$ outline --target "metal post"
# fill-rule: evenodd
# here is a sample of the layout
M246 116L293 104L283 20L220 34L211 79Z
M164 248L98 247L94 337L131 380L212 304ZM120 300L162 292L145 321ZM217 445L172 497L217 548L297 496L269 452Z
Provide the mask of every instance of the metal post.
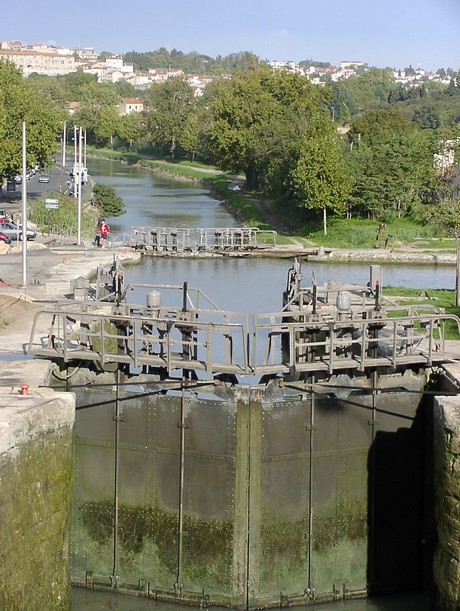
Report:
M82 156L82 129L80 126L79 131L79 155L77 175L75 185L78 181L78 201L77 230L77 245L80 246L81 244L81 209L82 205L81 196L81 182L82 162L81 164Z
M308 595L310 598L314 598L314 591L312 575L313 575L313 560L312 556L313 552L313 478L314 474L313 467L313 436L315 417L315 392L314 390L315 378L314 374L311 378L311 398L310 419L308 428L309 460L309 475L308 498L308 509L309 513L308 518L308 574L307 581Z
M26 176L27 172L26 139L26 123L23 121L22 132L22 174L23 172L22 180L22 286L27 287L27 183Z
M63 190L63 179L65 168L66 146L66 121L64 121L63 130L62 142L61 151L61 162L60 185L60 192L64 191Z
M73 167L74 185L74 197L76 200L77 196L77 184L75 174L76 174L77 162L77 128L75 124L74 127L74 163Z
M66 162L66 137L67 139L66 132L66 121L64 121L63 134L63 142L62 161L61 159L62 164L62 168L65 168Z
M119 458L120 432L119 428L120 424L120 369L117 367L116 374L116 385L115 408L114 420L115 424L114 439L114 498L113 521L113 562L111 579L112 577L112 587L116 586L118 567L118 538L119 516L119 468L120 456Z
M185 459L185 377L183 377L181 387L180 422L178 426L180 431L179 450L179 488L178 525L178 544L177 567L177 571L176 588L179 589L182 587L182 566L183 544L183 524L184 502Z

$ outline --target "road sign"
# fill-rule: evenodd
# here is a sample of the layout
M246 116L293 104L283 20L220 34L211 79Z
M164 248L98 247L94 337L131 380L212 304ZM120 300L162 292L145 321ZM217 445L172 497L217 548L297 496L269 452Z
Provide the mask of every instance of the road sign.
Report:
M45 205L46 209L58 209L59 207L59 203L51 203L45 202Z
M45 201L46 204L58 204L59 202L59 200L57 199L46 198Z

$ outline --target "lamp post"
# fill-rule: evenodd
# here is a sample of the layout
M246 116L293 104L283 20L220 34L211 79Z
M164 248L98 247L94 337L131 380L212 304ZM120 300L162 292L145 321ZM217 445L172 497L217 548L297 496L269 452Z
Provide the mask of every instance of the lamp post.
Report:
M77 224L77 245L80 246L81 244L81 213L82 201L81 197L82 183L81 177L82 171L82 126L79 129L79 140L78 153L79 151L78 160L78 165L75 178L75 188L78 189Z
M74 198L77 198L77 184L76 180L77 164L77 127L78 126L74 125L74 163L73 167L74 183Z
M25 289L27 285L27 182L26 178L27 170L26 145L26 123L23 121L22 128L22 285Z

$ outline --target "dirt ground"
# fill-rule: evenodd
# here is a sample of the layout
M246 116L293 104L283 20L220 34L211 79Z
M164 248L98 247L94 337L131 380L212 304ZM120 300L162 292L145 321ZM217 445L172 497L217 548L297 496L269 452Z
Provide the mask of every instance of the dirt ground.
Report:
M19 332L25 328L30 329L31 322L35 313L43 308L43 304L36 303L32 303L16 296L0 293L0 334L4 335L6 333L15 332Z

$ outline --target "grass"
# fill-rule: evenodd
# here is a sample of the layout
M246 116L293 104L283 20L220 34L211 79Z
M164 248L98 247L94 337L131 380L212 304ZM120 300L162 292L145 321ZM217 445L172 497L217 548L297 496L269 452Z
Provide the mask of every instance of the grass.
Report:
M427 290L413 289L398 287L384 287L383 292L384 297L394 298L394 301L403 304L412 304L422 306L433 306L437 308L444 308L446 314L451 314L460 317L460 308L456 306L456 294L454 290L439 289ZM448 321L445 328L445 339L460 340L458 329L455 323Z
M59 208L51 210L46 209L46 205L45 198L40 198L32 202L30 207L29 218L34 223L45 233L50 231L54 227L64 228L70 232L77 230L77 225L76 202L75 198L58 193L48 193L46 197L51 197L59 200ZM87 202L83 202L82 207L82 231L87 234L94 234L98 219L98 210Z
M90 154L131 164L138 164L151 170L200 182L205 182L210 188L213 195L224 202L226 207L241 223L261 229L273 229L278 230L277 244L304 244L310 246L323 246L331 248L344 248L365 249L382 248L395 249L407 246L421 251L444 250L455 250L455 241L439 235L439 231L432 226L419 224L408 218L392 218L387 222L385 231L379 234L379 224L377 220L360 219L328 218L328 235L324 236L321 219L307 221L305 211L287 207L285 202L273 202L272 207L277 217L283 220L288 229L270 226L262 219L263 211L249 198L241 192L231 190L232 176L219 172L214 166L182 159L177 160L161 159L155 154L120 151L104 148L87 147Z
M386 230L379 234L379 222L365 219L343 219L335 218L330 220L328 228L327 236L324 236L322 227L307 226L303 230L313 242L318 245L340 248L364 248L368 249L377 247L386 248L394 248L402 244L412 244L418 240L423 240L426 248L426 241L439 236L435 228L428 226L423 226L407 218L392 220L386 224Z

